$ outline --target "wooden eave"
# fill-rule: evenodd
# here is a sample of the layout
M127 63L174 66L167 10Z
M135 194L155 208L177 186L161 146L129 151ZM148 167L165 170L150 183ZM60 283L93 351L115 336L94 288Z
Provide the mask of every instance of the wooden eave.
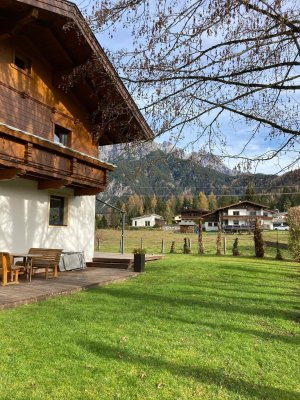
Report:
M138 140L153 140L153 133L103 50L75 4L64 0L0 0L0 11L10 11L12 15L27 13L33 8L38 9L38 18L34 21L23 26L21 33L29 38L46 58L54 70L59 70L61 74L71 72L74 67L84 64L93 57L99 60L99 64L113 85L110 89L115 93L116 101L124 105L125 113L116 118L115 126L99 138L99 145L122 143ZM83 97L81 92L80 100L91 115L95 110L97 101L93 96L93 88L87 89ZM124 125L124 121L130 125L128 131L119 132L118 121ZM75 86L69 91L78 98L78 91ZM65 25L69 24L66 35ZM47 43L47 51L45 51L45 43ZM105 92L103 96L105 101Z

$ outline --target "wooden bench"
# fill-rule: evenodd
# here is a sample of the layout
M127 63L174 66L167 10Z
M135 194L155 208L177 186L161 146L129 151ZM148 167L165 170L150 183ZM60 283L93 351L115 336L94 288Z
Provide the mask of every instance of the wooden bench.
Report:
M36 248L30 248L28 253L40 256L41 257L36 257L32 258L32 266L33 270L38 269L45 269L45 277L47 280L48 276L49 269L53 269L53 277L57 277L58 275L58 268L60 260L60 259L63 249Z

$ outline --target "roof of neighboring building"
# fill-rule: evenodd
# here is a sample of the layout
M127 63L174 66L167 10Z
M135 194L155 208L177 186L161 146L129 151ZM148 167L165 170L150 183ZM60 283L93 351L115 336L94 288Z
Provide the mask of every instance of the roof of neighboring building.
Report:
M68 91L83 105L83 109L87 110L88 115L94 115L98 119L93 122L93 128L95 132L95 139L102 145L130 142L136 140L148 140L153 139L153 133L95 36L77 6L71 2L64 0L6 0L0 2L0 26L4 25L5 29L0 29L0 39L9 37L18 32L31 41L53 69L55 75L53 81L56 87L61 87L65 77L76 73L81 66L85 66L86 70L93 68L93 81L88 77L78 74L74 84L68 87Z
M144 218L155 217L157 219L163 219L163 217L159 215L155 214L146 214L144 215L143 215L139 217L131 218L131 220L144 219Z
M247 200L246 200L236 203L232 204L222 207L219 208L213 211L203 215L203 217L204 217L215 214L216 212L228 209L242 205L247 204L260 208L265 209L269 208L265 205L264 205Z

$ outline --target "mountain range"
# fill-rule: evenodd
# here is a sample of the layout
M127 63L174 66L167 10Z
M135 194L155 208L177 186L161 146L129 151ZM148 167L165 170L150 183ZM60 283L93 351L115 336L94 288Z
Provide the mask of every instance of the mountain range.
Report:
M133 147L119 146L107 146L101 149L101 160L116 164L117 169L110 175L110 182L108 190L104 194L104 198L125 198L134 193L145 196L150 196L154 194L159 197L167 198L173 195L178 195L188 193L196 194L202 191L208 194L212 191L216 194L243 195L248 185L252 185L257 193L277 193L285 187L300 185L300 169L282 175L252 174L248 173L238 174L226 167L218 157L204 152L187 153L183 150L174 148L170 143L166 142L162 144L152 143Z

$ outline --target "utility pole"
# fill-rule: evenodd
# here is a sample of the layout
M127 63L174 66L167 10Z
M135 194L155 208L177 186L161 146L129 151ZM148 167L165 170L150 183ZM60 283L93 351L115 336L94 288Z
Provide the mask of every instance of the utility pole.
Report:
M122 229L121 240L121 244L120 248L122 256L124 253L125 233L125 215L126 215L125 211L122 210L104 201L99 199L96 196L96 201L100 202L105 205L106 205L111 208L115 209L115 210L120 212L122 216Z

